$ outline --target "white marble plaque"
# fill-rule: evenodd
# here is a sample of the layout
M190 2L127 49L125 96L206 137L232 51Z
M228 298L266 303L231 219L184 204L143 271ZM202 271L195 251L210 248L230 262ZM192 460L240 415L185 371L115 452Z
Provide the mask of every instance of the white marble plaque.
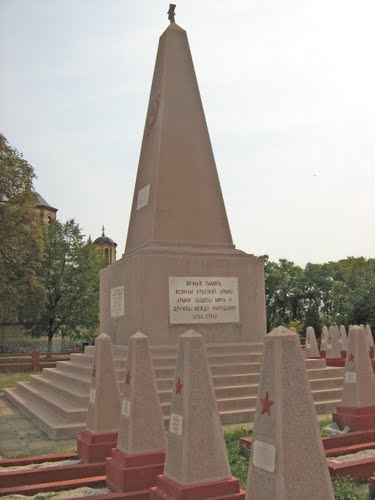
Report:
M124 286L119 286L121 287L116 287L111 289L110 292L110 303L111 317L115 317L124 316L125 312Z
M206 323L239 323L238 289L238 278L234 277L169 277L169 302L170 324L177 324Z
M183 426L183 417L180 415L172 413L170 416L170 420L169 431L173 434L177 435L178 436L182 436Z
M253 443L253 452L252 459L253 465L261 469L271 472L275 472L276 454L276 449L274 445L256 440Z
M309 344L306 344L306 348L309 349L311 349L311 344L307 343Z
M345 382L350 383L356 383L356 373L354 372L346 372L345 375Z
M95 403L96 395L96 390L93 388L90 389L89 398L89 403Z
M129 417L130 415L130 401L126 399L123 399L122 404L122 408L121 412L123 416Z
M137 211L148 204L150 188L150 184L149 184L143 188L140 191L139 189L137 200Z
M339 345L342 345L343 341L342 339L338 339L340 340L338 341Z
M332 347L332 345L331 344L327 344L327 349L331 349Z

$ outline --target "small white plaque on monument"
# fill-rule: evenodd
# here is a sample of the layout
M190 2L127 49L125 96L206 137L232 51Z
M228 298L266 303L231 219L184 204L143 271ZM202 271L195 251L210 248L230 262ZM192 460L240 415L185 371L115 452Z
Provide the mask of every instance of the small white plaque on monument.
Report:
M238 277L169 277L169 302L170 324L177 324L208 323L239 323L238 287Z
M93 388L90 389L89 398L89 403L95 403L96 395L96 390Z
M356 383L356 373L354 372L346 372L345 375L345 382L350 383Z
M183 424L183 417L180 415L173 413L170 416L170 420L169 431L173 434L177 435L178 436L182 436Z
M343 340L341 339L340 338L338 342L340 346L341 345L343 344Z
M306 348L309 349L311 349L311 345L309 342L307 345L306 343Z
M265 470L269 472L274 472L275 470L276 449L274 445L260 441L256 440L253 444L253 454L252 459L253 465L261 469Z
M148 204L150 188L150 184L149 184L143 188L140 191L139 189L137 200L137 210L147 205Z
M332 344L327 344L327 349L331 349L332 348Z
M123 286L122 286L119 287L111 288L110 293L110 303L111 317L115 317L124 316L125 312L124 288Z
M121 412L123 416L128 417L130 416L130 401L126 399L123 399L122 404L122 408Z

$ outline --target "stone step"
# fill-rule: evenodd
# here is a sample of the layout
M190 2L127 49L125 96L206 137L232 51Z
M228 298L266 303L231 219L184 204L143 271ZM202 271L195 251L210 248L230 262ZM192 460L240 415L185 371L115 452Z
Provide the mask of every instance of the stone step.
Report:
M88 366L92 366L93 362L93 357L82 353L71 353L70 355L70 359L73 364L83 365Z
M326 363L324 359L305 359L305 362L307 370L316 369L320 369L318 368L325 369L326 367Z
M165 378L163 379L157 379L157 385L158 391L163 391L172 390L174 382L174 379L172 378Z
M253 409L241 409L233 411L224 411L220 412L220 416L222 424L225 425L239 423L248 423L253 422L255 415L255 408Z
M85 424L85 420L78 423L64 423L59 419L54 418L49 411L40 406L35 400L26 398L16 389L6 389L5 392L7 399L9 400L26 415L52 439L64 439L77 437L81 429Z
M263 343L223 343L221 344L208 344L206 347L207 353L208 355L219 354L228 354L237 353L241 354L246 353L263 353Z
M238 410L252 410L256 408L257 395L249 397L238 397L223 399L217 399L218 406L220 413L223 412L232 411L234 412Z
M230 354L208 354L208 361L210 365L225 364L252 363L256 362L257 363L261 363L262 357L262 353L234 353Z
M61 398L48 392L42 393L29 385L27 382L17 382L17 390L22 397L26 400L32 401L53 416L58 420L62 420L63 423L78 423L86 421L87 411L87 406L82 407L78 407L71 403L69 403Z
M338 389L342 390L343 384L343 378L328 378L326 379L310 380L310 386L312 390L312 391L316 391L330 389Z
M342 393L342 388L338 389L330 389L324 390L312 391L314 402L322 402L335 400L336 401L341 401Z
M257 363L246 363L236 364L210 365L212 377L213 376L229 374L235 375L242 374L256 374L260 372L261 363L259 362Z
M32 387L39 391L54 394L59 394L63 400L67 400L69 402L74 402L75 405L80 406L84 408L88 407L88 403L89 395L87 390L82 392L77 392L77 387L76 385L69 387L69 389L58 384L56 381L52 384L50 380L45 377L41 375L32 375L29 381L30 387Z
M254 374L237 374L231 375L233 374L223 375L213 375L213 383L215 388L231 386L245 385L249 385L258 384L259 380L259 372Z
M57 369L49 368L44 368L41 376L46 379L52 383L57 383L61 387L63 387L69 390L72 387L76 387L76 390L80 392L85 392L88 394L90 388L91 382L91 376L81 377L83 378L78 378L66 371L63 372Z
M64 371L73 374L77 375L79 377L86 377L91 378L92 372L92 366L73 364L68 361L60 361L56 362L56 369L60 371Z
M222 400L228 398L233 398L250 397L257 396L258 392L258 384L251 385L247 384L245 385L231 386L215 387L215 393L218 400Z
M307 371L310 382L312 380L319 380L324 379L342 377L343 379L344 373L344 368L328 367L324 369L312 369Z

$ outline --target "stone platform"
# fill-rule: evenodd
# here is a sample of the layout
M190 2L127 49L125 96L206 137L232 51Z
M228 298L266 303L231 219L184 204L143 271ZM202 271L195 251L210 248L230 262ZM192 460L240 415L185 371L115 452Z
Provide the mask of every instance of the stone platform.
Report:
M4 391L6 397L53 439L62 439L77 436L81 428L85 427L93 361L94 347L87 346L84 354L72 353L70 361L57 362L56 368L44 369L41 375L33 375L29 382L19 382L16 388ZM227 424L252 421L254 417L263 347L262 343L235 343L231 344L207 344L207 351L222 423ZM343 383L344 367L327 367L324 359L307 359L306 364L317 413L331 413L340 401ZM150 346L164 418L168 421L176 361L176 346ZM123 390L127 360L127 346L113 346L113 353L121 391Z

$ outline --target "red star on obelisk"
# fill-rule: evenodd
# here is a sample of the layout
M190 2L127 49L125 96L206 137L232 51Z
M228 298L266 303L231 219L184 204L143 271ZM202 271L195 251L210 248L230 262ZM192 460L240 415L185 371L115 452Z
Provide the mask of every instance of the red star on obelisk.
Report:
M181 394L181 389L183 385L181 382L180 378L179 376L175 383L176 394Z
M261 398L262 410L262 416L265 412L266 413L270 416L270 408L274 403L274 401L271 401L269 398L268 390L263 398Z
M125 377L125 384L130 384L131 375L129 369L127 369Z
M355 354L351 352L350 354L349 352L349 361L352 362L353 362L355 357L354 355Z
M96 368L94 364L92 372L92 376L95 377L96 375Z

